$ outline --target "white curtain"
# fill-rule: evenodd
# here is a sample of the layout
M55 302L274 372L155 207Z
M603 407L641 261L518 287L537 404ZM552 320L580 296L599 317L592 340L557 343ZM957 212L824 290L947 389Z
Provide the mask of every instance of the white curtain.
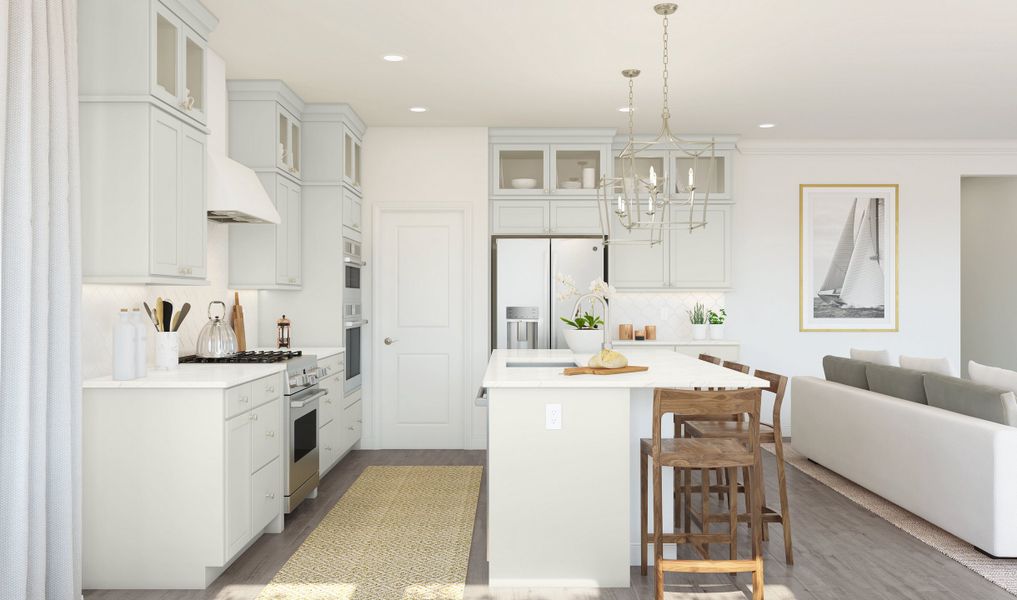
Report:
M6 7L0 7L0 46L4 67L0 79L0 277L0 598L7 600L78 600L80 593L80 299L81 295L77 80L76 0L4 0Z

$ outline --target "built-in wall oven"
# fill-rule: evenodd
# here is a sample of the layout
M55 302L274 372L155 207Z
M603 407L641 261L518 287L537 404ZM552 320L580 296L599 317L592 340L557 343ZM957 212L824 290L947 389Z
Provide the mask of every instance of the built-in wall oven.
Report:
M345 333L345 375L344 394L348 394L361 388L362 329L369 322L363 318L361 298L361 279L362 271L366 264L362 256L362 248L360 242L345 237L343 241L344 253L344 277L343 318Z

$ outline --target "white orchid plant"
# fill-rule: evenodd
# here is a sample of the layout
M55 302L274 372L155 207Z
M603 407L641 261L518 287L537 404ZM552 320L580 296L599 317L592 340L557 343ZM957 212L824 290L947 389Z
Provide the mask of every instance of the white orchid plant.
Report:
M555 277L558 285L557 300L563 302L573 297L595 295L607 301L616 295L616 289L601 279L591 280L587 293L581 295L572 276L559 273ZM559 317L564 323L576 329L583 330L595 330L604 324L603 319L593 313L593 303L591 299L590 312L585 312L581 315L575 315L572 320L565 317Z

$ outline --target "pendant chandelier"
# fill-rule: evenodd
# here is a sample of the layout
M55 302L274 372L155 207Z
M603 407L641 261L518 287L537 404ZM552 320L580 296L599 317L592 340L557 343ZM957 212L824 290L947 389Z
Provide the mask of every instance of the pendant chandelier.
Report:
M623 69L622 74L628 81L628 141L617 157L620 170L615 177L602 177L597 188L602 229L607 244L660 244L664 238L664 231L693 230L707 227L706 215L716 158L715 141L698 141L682 139L672 133L670 123L668 76L668 17L677 11L677 4L666 3L654 5L654 11L663 17L663 104L661 129L654 138L638 140L634 133L634 82L641 72L637 69ZM650 158L670 160L672 175L668 177L668 162L663 162L663 174L655 171ZM692 160L687 173L678 173L678 160L681 156ZM632 235L633 231L646 231L644 235ZM705 168L705 176L700 170L701 162ZM645 170L646 163L651 163L649 170ZM705 186L696 186L701 181Z

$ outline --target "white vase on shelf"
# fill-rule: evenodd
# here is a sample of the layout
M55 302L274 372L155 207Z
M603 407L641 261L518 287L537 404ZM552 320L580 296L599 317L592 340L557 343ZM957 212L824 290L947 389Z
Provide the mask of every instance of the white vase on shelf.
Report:
M724 324L711 324L709 327L709 336L711 340L720 340L724 339Z
M692 324L692 340L705 340L707 337L707 324Z

